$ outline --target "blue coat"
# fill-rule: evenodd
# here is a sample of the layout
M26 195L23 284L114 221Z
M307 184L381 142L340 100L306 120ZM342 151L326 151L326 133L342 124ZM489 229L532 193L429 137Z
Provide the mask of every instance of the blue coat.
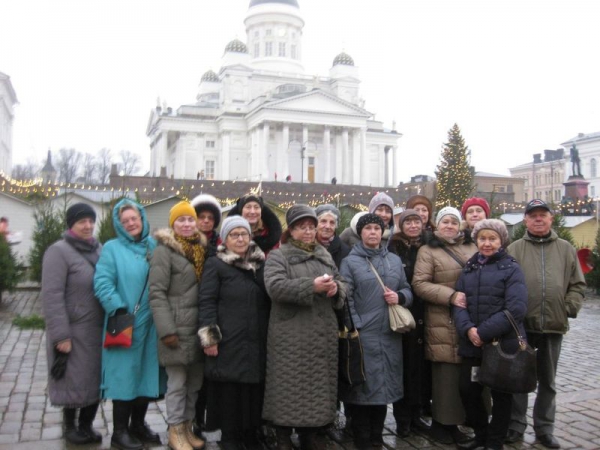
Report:
M368 260L372 263L386 286L398 293L400 304L407 307L411 306L413 297L400 258L396 255L389 252L387 248L371 249L364 247L360 241L355 245L350 253L342 262L340 273L347 283L349 304L355 326L360 329L361 343L363 347L366 382L349 391L340 393L342 400L349 403L367 405L383 405L395 402L403 397L403 370L402 335L394 332L390 329L388 306L383 297L383 289L372 270Z
M453 313L459 338L459 356L481 358L481 348L475 347L467 337L468 329L476 327L480 338L485 343L489 343L498 338L502 338L502 348L506 351L512 353L516 351L518 345L515 331L503 311L508 310L515 320L523 337L526 338L523 322L527 309L527 291L524 275L519 265L515 259L502 250L491 257L482 265L478 261L479 252L470 258L462 272L456 284L456 290L465 293L467 300L467 308L461 308L453 307Z
M104 324L105 331L107 318L120 308L126 308L131 314L141 295L140 307L135 317L132 344L131 348L115 348L103 349L102 360L101 394L103 399L131 400L142 396L154 398L159 396L159 367L157 347L157 334L149 304L147 277L149 269L149 257L156 246L156 242L149 234L149 226L144 209L139 205L129 200L125 199L117 203L113 211L113 224L118 237L105 244L96 267L94 282L95 293L106 313ZM132 203L140 212L143 223L141 239L136 241L126 232L119 220L119 208L127 202Z

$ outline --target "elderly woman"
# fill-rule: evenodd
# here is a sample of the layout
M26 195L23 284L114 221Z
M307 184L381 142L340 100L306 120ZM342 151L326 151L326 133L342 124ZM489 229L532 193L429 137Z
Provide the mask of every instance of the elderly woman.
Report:
M389 322L389 306L398 304L409 307L412 302L412 294L399 257L391 253L382 244L382 236L385 225L382 219L374 214L366 214L358 220L357 231L361 237L361 242L355 245L350 254L342 263L341 274L348 283L348 299L353 321L360 332L364 355L364 362L366 382L347 391L342 394L343 401L352 405L352 425L355 445L360 450L364 450L383 445L382 435L388 404L398 401L403 396L402 371L402 335L392 331Z
M97 265L94 279L95 293L106 313L105 328L108 317L127 313L134 314L132 344L130 348L120 347L104 348L102 352L102 382L101 387L102 399L113 399L113 433L110 444L120 449L133 450L143 449L143 443L160 443L160 437L147 426L145 419L150 399L154 399L163 393L160 388L157 333L148 299L149 260L157 243L149 234L149 224L142 206L128 199L123 199L116 204L113 210L113 226L118 236L105 244Z
M197 396L202 384L202 369L200 348L196 334L198 319L198 284L201 279L204 266L206 247L206 237L197 231L197 219L195 210L189 202L181 201L170 209L169 222L170 228L157 231L155 235L158 245L151 258L149 281L149 294L150 304L159 339L158 347L159 363L165 367L168 378L166 395L167 421L169 428L169 446L175 450L184 450L189 449L188 445L195 449L204 448L204 441L195 436L192 430Z
M252 230L252 239L267 256L271 250L278 248L280 239L282 235L282 228L278 218L264 203L262 197L257 196L252 194L248 194L238 199L237 203L230 211L228 216L240 215L246 219L250 225Z
M334 309L341 309L346 296L345 287L334 262L327 250L315 241L317 218L312 208L299 204L291 207L286 213L287 229L283 235L281 248L272 252L266 263L265 272L265 284L272 303L268 334L266 389L263 416L277 427L277 448L281 450L292 450L290 437L293 427L299 432L302 450L319 450L325 447L317 433L318 429L333 422L336 416L338 365L338 327Z
M208 390L207 429L221 429L221 447L225 450L261 449L258 433L261 422L266 364L266 344L270 306L263 279L265 254L251 239L251 229L249 223L241 216L231 216L224 220L221 230L223 244L218 247L217 254L207 260L203 282L200 289L200 328L199 333L206 358L205 376L209 381Z
M340 216L340 212L334 205L328 204L318 206L315 210L318 222L316 239L322 246L326 248L332 257L339 270L341 262L350 252L350 247L339 238L336 234L336 229L338 225Z
M481 365L481 346L500 338L503 350L509 353L516 353L518 346L517 336L503 310L509 311L519 326L521 334L525 336L523 322L527 309L527 290L523 273L518 263L505 250L509 243L508 232L503 222L493 219L486 219L476 223L473 230L473 238L479 251L469 259L456 285L456 290L466 295L466 307L458 306L453 308L454 316L459 338L459 354L462 358L460 377L460 393L469 424L474 428L475 440L467 448L471 449L482 448L493 450L501 450L509 427L512 401L512 394L491 390L493 402L491 420L489 424L482 384L472 381L472 369Z
M87 444L102 441L102 436L92 428L100 399L100 386L103 310L94 294L93 277L101 246L93 236L96 217L95 211L86 203L76 203L66 210L67 231L63 235L63 239L50 246L44 254L41 289L41 295L46 325L47 358L49 371L48 390L51 403L56 406L63 406L64 437L70 444ZM74 422L79 409L78 427Z
M471 234L474 228L475 224L482 220L490 218L490 207L488 203L485 199L477 197L471 197L465 201L461 207L461 214L464 220L463 230L465 236L465 240L470 241L472 238Z
M458 354L458 337L450 309L451 306L466 306L466 299L464 293L455 290L455 284L466 262L477 250L473 243L465 244L463 235L460 231L461 216L459 211L452 207L444 207L438 213L436 219L436 230L428 243L419 249L412 284L414 293L425 301L425 326L426 358L432 362L432 426L429 435L441 443L464 442L466 437L456 426L464 423L465 415L458 390L461 358Z
M424 340L424 301L419 297L413 294L413 302L409 308L416 322L416 328L404 334L403 345L403 363L404 397L393 404L394 416L396 420L398 436L405 437L410 434L411 429L425 431L429 429L429 425L421 416L424 401L428 399L429 388L423 385L429 380L425 359ZM400 214L399 221L399 232L393 235L390 243L389 250L401 258L403 266L408 282L412 282L418 250L423 244L424 240L422 219L418 212L412 209L407 209Z
M414 209L418 213L422 220L425 232L429 234L435 230L435 227L433 219L434 215L432 202L425 196L418 194L420 195L414 195L409 198L406 205L406 209Z

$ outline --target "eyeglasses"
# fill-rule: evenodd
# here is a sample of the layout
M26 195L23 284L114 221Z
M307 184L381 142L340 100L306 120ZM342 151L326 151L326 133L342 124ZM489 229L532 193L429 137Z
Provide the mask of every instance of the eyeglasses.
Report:
M228 237L229 237L233 240L238 240L241 236L241 238L245 239L249 238L250 234L246 232L243 232L239 233L229 233Z
M299 230L305 233L308 232L312 233L317 231L315 227L306 226L304 227L295 227L296 230Z

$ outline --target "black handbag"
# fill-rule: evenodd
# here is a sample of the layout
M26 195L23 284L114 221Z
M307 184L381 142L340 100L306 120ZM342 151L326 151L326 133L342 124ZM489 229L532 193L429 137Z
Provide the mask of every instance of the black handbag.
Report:
M513 317L508 310L504 311L518 338L518 350L512 354L505 353L500 346L500 339L483 346L482 353L482 361L479 373L479 382L483 385L495 390L508 393L529 393L536 389L537 382L536 359L536 350L529 345L520 333Z
M360 339L359 332L355 327L349 307L347 299L345 303L351 326L350 330L342 323L339 327L339 368L338 372L340 380L348 386L353 387L364 383L366 379L364 368L364 363L363 350Z

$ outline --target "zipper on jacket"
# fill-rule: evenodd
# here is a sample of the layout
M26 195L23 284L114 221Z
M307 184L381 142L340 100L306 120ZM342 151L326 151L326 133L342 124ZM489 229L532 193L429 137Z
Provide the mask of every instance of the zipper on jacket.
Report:
M541 244L542 262L542 298L540 315L541 317L541 331L545 330L545 311L546 289L545 264L545 244L543 243Z

